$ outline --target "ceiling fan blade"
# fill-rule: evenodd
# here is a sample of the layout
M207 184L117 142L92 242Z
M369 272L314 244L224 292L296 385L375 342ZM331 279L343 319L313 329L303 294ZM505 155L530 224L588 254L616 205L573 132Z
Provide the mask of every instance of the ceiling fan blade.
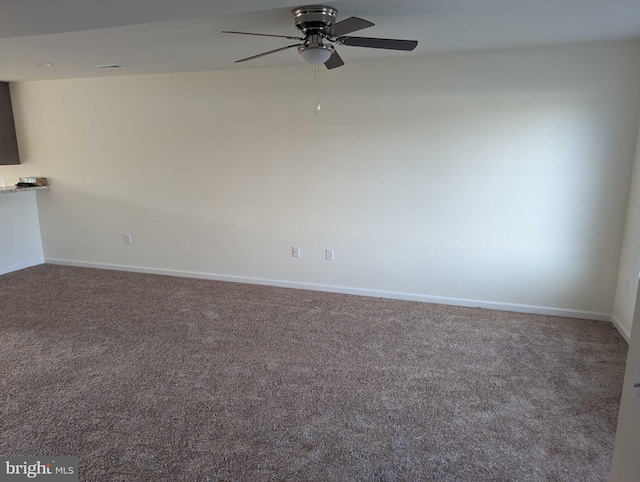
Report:
M262 36L271 37L283 38L293 40L304 40L304 38L300 37L285 36L279 35L268 34L256 33L247 32L233 31L222 31L221 33L241 34L244 35Z
M340 36L363 29L374 26L374 23L368 21L357 17L350 17L335 24L330 26L326 29L326 33L332 37L336 37Z
M324 64L325 65L327 69L333 69L341 66L344 65L344 62L336 50L335 49L333 53L331 56Z
M411 40L387 39L378 38L356 37L343 37L345 36L337 38L336 42L342 45L383 49L399 50L406 51L411 51L415 49L419 41Z
M302 44L293 44L288 46L276 49L259 54L249 57L245 58L235 61L235 63L244 62L248 61L278 52L301 45Z

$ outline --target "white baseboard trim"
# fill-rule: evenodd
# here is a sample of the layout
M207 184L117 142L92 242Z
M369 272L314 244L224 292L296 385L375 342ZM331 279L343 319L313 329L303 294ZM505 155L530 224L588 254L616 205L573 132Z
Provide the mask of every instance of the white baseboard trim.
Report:
M192 271L187 271L93 262L46 257L45 263L82 267L135 272L233 282L329 292L373 297L394 299L479 308L573 318L606 321L611 321L611 313L596 312L542 306L446 297L421 294L370 289L272 279L220 274Z
M629 330L618 319L612 313L611 318L611 322L628 344L630 343L630 340L631 336Z
M42 264L46 261L41 257L36 259L8 267L0 268L0 275L6 274L15 271Z

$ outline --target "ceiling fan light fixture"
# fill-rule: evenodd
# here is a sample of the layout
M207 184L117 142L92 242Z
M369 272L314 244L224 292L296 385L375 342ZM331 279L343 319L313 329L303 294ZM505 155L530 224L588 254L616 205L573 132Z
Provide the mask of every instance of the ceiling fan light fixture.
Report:
M299 52L305 61L313 65L324 64L331 57L335 50L330 44L313 44L309 45L302 45L297 48Z

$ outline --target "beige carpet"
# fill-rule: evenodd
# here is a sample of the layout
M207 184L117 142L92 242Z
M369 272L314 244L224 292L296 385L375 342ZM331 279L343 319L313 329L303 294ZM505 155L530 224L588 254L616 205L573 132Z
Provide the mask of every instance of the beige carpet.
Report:
M79 455L82 480L144 481L381 480L523 481L532 480L602 481L608 478L627 346L611 324L607 323L191 279L46 265L0 276L0 455Z

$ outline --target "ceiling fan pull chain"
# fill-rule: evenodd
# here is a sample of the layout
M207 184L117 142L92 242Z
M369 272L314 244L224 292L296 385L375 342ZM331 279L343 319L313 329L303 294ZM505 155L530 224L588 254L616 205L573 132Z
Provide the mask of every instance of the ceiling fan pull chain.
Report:
M319 74L320 68L320 64L317 64L313 67L315 67L315 104L314 115L318 114L320 110L320 103L319 99L320 93L320 78Z

